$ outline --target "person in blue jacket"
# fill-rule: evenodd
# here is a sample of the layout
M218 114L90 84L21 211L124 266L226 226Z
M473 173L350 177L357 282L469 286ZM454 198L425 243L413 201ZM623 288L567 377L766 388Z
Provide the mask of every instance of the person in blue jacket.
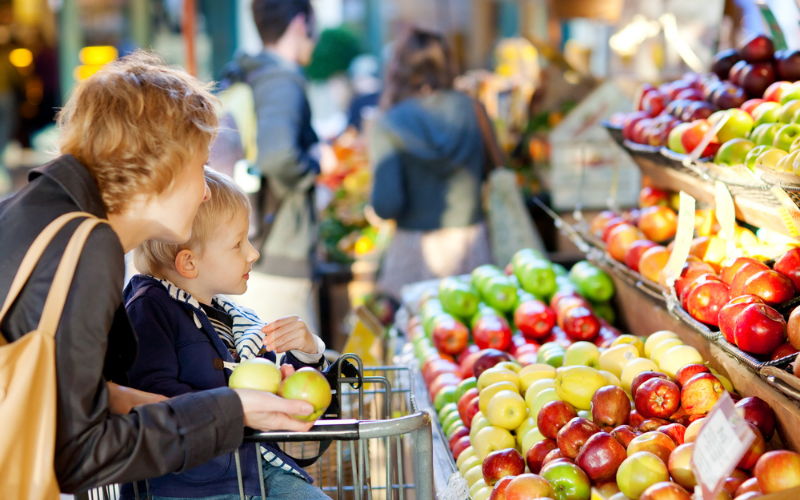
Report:
M284 378L303 365L321 369L325 366L324 343L310 331L297 316L282 318L266 325L250 310L239 306L222 294L240 295L246 291L251 267L259 255L248 240L250 205L246 194L225 175L207 169L205 176L212 198L201 206L193 223L191 240L180 245L148 241L135 249L134 262L141 274L134 276L124 292L127 313L139 338L139 356L128 374L130 387L170 397L228 385L232 364L259 356L280 363ZM149 480L151 493L155 499L195 498L239 499L239 488L234 453L228 453L192 469ZM298 499L329 498L313 485L309 475L277 447L267 444L261 447L267 498ZM261 496L256 451L252 444L244 444L239 448L245 496ZM133 498L133 484L123 486L123 498ZM142 495L147 490L142 482L138 491Z

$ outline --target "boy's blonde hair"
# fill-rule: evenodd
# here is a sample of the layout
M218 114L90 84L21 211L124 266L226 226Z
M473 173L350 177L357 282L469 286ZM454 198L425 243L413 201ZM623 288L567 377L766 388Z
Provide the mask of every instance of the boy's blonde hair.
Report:
M133 196L140 193L159 194L170 187L174 179L196 154L206 154L216 134L218 123L215 107L217 100L210 92L210 87L180 69L167 67L161 58L143 51L138 51L103 67L96 73L76 86L70 99L58 114L57 121L60 132L59 147L61 154L70 154L87 167L99 187L107 213L116 213L123 209Z
M206 168L205 173L205 179L211 193L211 199L201 204L194 219L190 240L183 244L169 244L151 240L146 241L134 250L134 265L139 272L164 279L163 270L175 270L175 259L178 253L186 248L202 254L205 245L214 233L240 213L249 216L251 206L246 193L228 176Z

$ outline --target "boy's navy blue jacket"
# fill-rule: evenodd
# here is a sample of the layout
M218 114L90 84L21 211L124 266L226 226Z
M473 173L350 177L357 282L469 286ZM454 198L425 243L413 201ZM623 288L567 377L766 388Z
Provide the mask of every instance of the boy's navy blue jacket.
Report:
M215 368L215 359L233 363L232 357L204 312L179 294L168 290L157 279L144 275L135 275L124 291L126 309L139 340L139 352L135 363L128 373L130 387L171 397L192 392L227 386L231 370ZM152 495L168 497L195 498L227 494L239 494L234 452L215 458L204 464L181 473L169 474L149 480ZM248 443L239 447L245 495L260 496L256 451L254 444ZM291 467L311 483L311 477L275 446L267 444L267 448L285 463L283 468ZM297 368L308 366L287 352L282 361ZM132 484L123 486L122 498L133 498ZM275 361L275 353L269 351L263 357Z

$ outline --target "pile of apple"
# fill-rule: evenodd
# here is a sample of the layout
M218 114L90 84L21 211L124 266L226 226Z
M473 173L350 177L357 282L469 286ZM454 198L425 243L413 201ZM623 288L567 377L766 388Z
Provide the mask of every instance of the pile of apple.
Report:
M636 112L612 116L612 123L622 127L624 137L632 142L657 147L663 146L682 154L693 151L716 122L726 116L728 120L702 152L703 157L714 157L714 162L721 165L746 165L752 169L757 165L783 172L794 172L795 151L800 150L800 117L796 115L800 105L800 52L775 51L771 39L761 34L745 40L739 48L720 52L715 57L709 74L688 73L679 80L663 84L657 88L649 84L642 85L635 100Z
M507 353L489 349L470 355L472 375L453 386L443 387L433 400L459 471L467 481L472 500L506 500L546 498L557 500L589 500L593 486L611 500L689 500L696 482L690 463L695 441L705 417L726 390L737 401L736 405L757 438L726 482L722 498L747 500L759 495L800 486L800 455L786 451L766 451L775 429L775 415L763 400L753 397L740 399L727 379L705 365L698 351L682 342L674 332L662 331L643 339L630 335L621 335L607 348L599 348L591 342L578 341L566 348L561 366L539 363L523 366Z

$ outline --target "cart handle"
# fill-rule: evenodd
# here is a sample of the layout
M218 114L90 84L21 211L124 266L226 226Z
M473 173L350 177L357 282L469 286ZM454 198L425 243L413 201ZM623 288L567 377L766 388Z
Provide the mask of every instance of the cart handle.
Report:
M328 440L349 441L355 441L362 438L369 439L400 435L416 431L430 424L431 420L430 414L423 412L413 414L393 419L368 421L351 419L334 420L318 420L312 428L306 432L278 431L260 432L245 428L244 442L295 442Z

